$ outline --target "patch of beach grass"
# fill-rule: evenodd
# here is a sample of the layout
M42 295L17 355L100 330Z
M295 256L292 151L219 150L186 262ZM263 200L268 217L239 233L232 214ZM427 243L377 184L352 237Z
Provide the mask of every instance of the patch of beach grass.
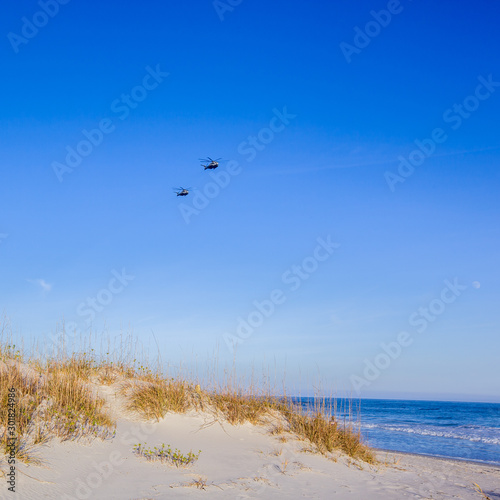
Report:
M9 344L0 346L0 448L4 453L13 455L19 460L26 462L37 462L34 452L37 445L43 444L55 437L65 440L74 440L86 437L110 437L115 424L103 408L105 401L96 396L87 384L90 368L86 360L78 356L67 359L53 359L45 363L31 362Z
M321 453L326 454L335 450L340 450L346 453L350 457L372 463L376 461L373 453L367 446L363 444L359 431L355 431L351 424L340 425L334 418L327 419L324 414L318 413L311 415L303 414L290 410L285 413L290 426L289 430L300 438L305 439L317 447L317 450Z
M186 383L181 380L164 380L157 378L156 380L148 382L142 385L137 385L137 381L128 381L123 384L121 390L121 395L128 395L127 409L138 413L146 419L154 419L158 420L165 416L167 412L184 413L192 406L188 396L188 388Z

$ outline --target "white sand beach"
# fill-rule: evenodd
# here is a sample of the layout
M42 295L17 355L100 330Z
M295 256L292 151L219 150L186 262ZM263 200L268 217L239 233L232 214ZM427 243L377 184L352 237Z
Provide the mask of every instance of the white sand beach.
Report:
M27 465L18 461L16 465L16 495L8 491L5 476L1 482L0 497L26 499L123 499L138 500L172 498L238 499L257 498L273 499L298 498L325 499L463 499L500 498L500 467L406 454L377 451L378 464L372 465L354 460L339 452L333 453L328 457L307 451L308 445L291 434L271 435L269 426L255 426L248 423L234 426L214 418L214 414L191 411L185 414L170 413L157 422L145 423L124 411L122 397L118 395L118 383L110 386L99 386L98 391L106 400L109 411L117 421L116 436L105 441L80 442L52 440L38 448L36 455L43 465ZM164 463L150 462L134 453L133 448L139 442L152 447L168 444L184 453L201 451L199 459L188 467L177 467ZM474 487L475 482L483 489L483 495ZM7 470L3 461L2 470Z

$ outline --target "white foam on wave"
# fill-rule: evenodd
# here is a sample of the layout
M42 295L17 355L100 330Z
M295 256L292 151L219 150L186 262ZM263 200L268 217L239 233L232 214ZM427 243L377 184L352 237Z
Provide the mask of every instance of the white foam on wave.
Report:
M400 432L425 436L431 436L467 440L473 442L479 442L489 444L500 445L500 435L490 437L474 435L450 431L445 431L421 428L408 427L374 424L363 424L360 426L364 429L378 429L387 431Z

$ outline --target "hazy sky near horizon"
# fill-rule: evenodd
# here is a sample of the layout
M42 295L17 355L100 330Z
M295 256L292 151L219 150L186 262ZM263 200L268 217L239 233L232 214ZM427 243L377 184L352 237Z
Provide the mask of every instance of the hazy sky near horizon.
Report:
M0 19L2 70L0 220L0 311L9 319L15 333L49 347L63 320L98 337L129 331L153 352L158 341L162 357L172 365L202 363L216 355L220 363L233 363L243 372L266 365L286 375L286 384L306 394L320 383L324 392L372 397L411 397L500 401L499 288L500 88L498 3L481 0L472 4L408 0L336 2L276 1L107 2L5 1ZM204 171L198 159L207 156L224 159L216 171ZM177 197L172 188L191 187L189 197Z

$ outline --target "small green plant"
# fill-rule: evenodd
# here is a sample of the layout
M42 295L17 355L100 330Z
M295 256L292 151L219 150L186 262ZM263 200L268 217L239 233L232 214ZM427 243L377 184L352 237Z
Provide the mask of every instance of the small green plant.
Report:
M145 458L149 461L157 461L177 466L175 467L184 466L188 466L198 460L201 450L196 455L191 451L186 455L182 454L179 449L172 450L169 444L165 449L165 444L162 444L161 448L155 447L153 449L145 447L147 443L134 445L133 450L136 454Z

